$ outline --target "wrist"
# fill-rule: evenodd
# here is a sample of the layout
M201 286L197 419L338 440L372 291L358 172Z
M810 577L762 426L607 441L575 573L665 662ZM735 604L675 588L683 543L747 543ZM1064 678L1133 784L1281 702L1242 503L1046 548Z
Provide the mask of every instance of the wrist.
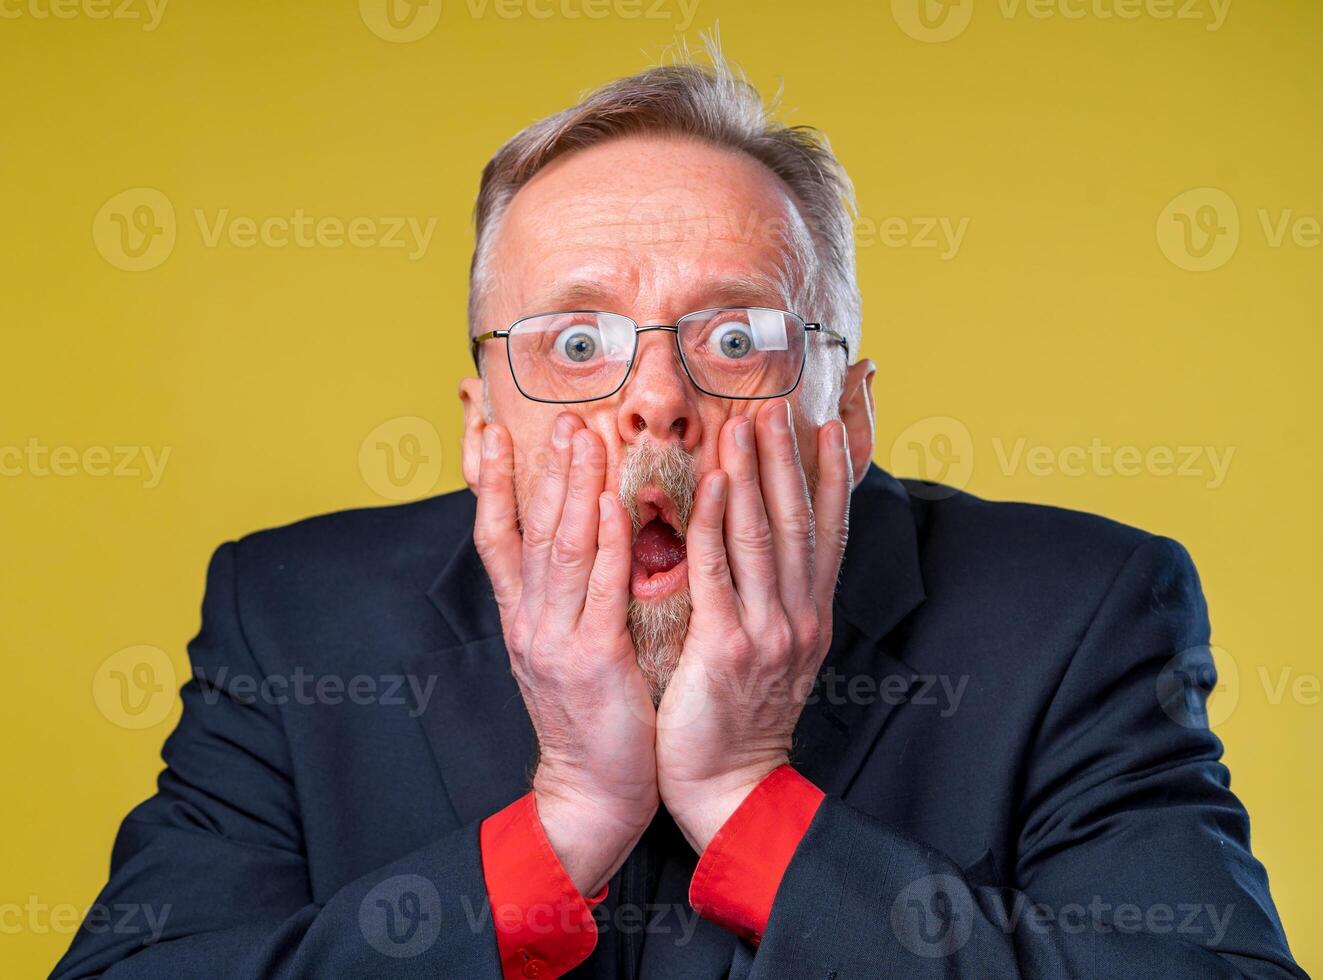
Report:
M598 894L635 846L655 814L658 804L655 792L651 800L617 801L601 801L581 792L534 777L534 802L546 837L562 866L581 895L588 897Z
M750 794L770 773L788 762L788 758L781 757L748 766L695 783L663 786L663 800L686 839L698 854L702 854L718 832Z

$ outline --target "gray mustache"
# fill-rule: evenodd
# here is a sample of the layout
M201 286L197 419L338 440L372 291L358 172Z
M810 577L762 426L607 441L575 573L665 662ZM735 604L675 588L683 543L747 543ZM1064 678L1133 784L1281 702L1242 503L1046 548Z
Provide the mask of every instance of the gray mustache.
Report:
M618 497L629 513L634 534L639 531L641 524L637 498L640 491L647 486L655 486L672 501L676 509L676 530L683 535L686 530L692 511L698 478L693 455L676 444L659 445L648 440L641 440L630 447L621 468Z

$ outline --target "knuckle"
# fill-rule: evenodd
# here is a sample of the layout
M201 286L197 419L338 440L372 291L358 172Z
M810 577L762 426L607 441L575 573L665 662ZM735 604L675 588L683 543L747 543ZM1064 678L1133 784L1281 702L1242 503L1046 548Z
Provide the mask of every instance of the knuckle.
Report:
M812 514L807 509L796 508L783 517L782 526L786 533L797 539L807 540L813 537L815 528Z
M547 547L553 539L553 532L545 520L540 514L535 513L530 515L524 526L523 533L523 540L526 547L532 549L537 550Z
M525 658L529 657L532 636L528 625L522 616L517 615L506 632L506 642L509 649L518 655Z
M732 536L736 545L746 552L758 556L770 554L772 547L772 538L770 529L763 521L756 524L744 524L734 529Z
M583 550L576 544L562 535L557 535L551 544L550 559L553 566L563 570L573 570L581 568L587 559Z
M821 637L821 630L815 616L807 616L802 618L792 631L796 648L801 651L807 651L816 649Z
M711 579L720 579L728 574L728 568L726 556L723 550L713 549L706 549L692 557L696 566L696 570L700 576Z
M760 633L765 642L765 649L770 657L784 657L796 648L796 636L794 628L786 617L782 616L773 617Z

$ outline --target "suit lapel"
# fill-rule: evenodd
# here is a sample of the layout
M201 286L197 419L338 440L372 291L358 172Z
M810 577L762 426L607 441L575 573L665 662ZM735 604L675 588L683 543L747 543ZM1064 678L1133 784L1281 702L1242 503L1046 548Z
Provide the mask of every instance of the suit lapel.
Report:
M499 615L486 573L471 539L470 519L463 525L463 537L426 593L450 629L454 643L437 649L418 651L403 658L405 671L420 676L440 675L431 702L418 715L460 825L471 823L499 810L529 790L535 740L527 711L511 670L500 628Z
M924 600L914 516L908 495L899 481L873 465L852 495L850 531L833 609L833 642L796 731L794 762L803 774L829 794L844 796L888 718L903 702L914 682L914 672L897 657L901 644L894 628Z

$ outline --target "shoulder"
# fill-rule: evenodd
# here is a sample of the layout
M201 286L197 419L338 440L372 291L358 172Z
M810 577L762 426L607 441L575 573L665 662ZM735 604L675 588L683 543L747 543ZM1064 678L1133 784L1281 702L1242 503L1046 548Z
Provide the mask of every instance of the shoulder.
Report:
M981 579L1028 589L1054 591L1065 589L1078 591L1106 585L1128 565L1161 567L1190 564L1189 554L1179 543L1160 535L1095 514L1042 504L989 500L922 481L904 480L902 484L910 497L927 578L929 572L966 583Z
M997 638L997 648L1015 647L1019 656L1033 659L1039 652L1073 650L1099 621L1137 623L1161 610L1184 634L1195 635L1206 629L1207 612L1199 579L1189 552L1175 540L1094 514L1039 504L993 501L925 483L904 481L915 523L927 615L955 625L958 636Z
M435 618L425 598L430 585L455 554L471 541L474 501L468 489L402 505L348 510L312 517L288 525L255 532L221 548L212 563L207 593L233 594L235 610L254 645L339 646L359 638L381 637L412 623L429 623Z
M438 560L442 561L471 536L474 507L473 495L466 489L413 502L381 507L350 509L310 517L287 525L253 532L238 540L235 553L242 574L307 576L328 575L355 569L361 573L388 566L406 572L413 566L424 566L436 573Z

